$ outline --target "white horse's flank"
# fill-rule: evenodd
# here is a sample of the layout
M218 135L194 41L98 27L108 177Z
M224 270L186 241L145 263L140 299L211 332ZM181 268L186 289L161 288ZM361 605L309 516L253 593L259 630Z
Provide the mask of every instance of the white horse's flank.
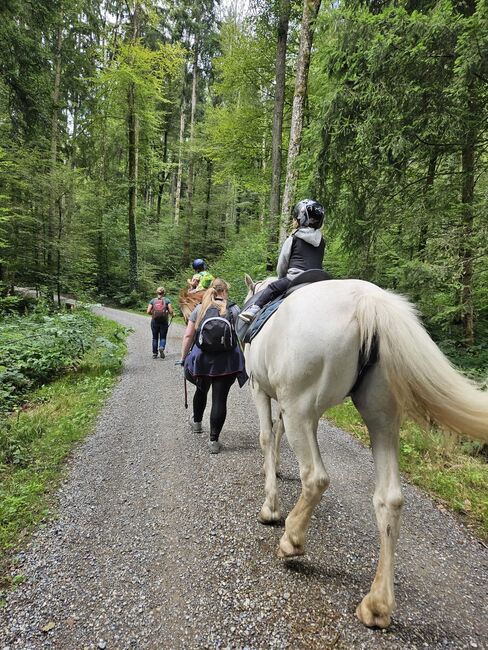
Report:
M402 297L360 280L331 280L313 284L298 290L286 299L251 344L245 347L246 366L260 422L260 442L265 458L265 500L259 516L261 523L272 523L281 520L276 478L277 441L284 429L288 440L298 459L302 488L300 497L287 518L278 551L279 556L287 558L303 554L307 530L314 510L330 481L317 444L317 422L326 409L343 401L356 381L360 348L369 350L375 334L379 344L379 360L367 373L352 398L367 426L371 441L375 466L376 486L373 500L380 537L379 563L371 589L356 609L357 616L367 626L388 627L394 606L394 555L399 533L401 511L403 503L398 466L399 429L403 415L407 412L418 420L434 423L443 428L488 441L488 396L457 372L431 339L417 318L414 308ZM271 399L278 401L281 413L275 433L272 420ZM246 275L246 283L253 294L256 284Z

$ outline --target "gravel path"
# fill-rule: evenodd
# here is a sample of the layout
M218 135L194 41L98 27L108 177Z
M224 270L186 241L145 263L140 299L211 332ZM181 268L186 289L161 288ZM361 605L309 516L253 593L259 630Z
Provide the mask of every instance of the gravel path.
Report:
M312 519L306 557L288 562L279 561L274 554L282 529L260 525L256 520L263 498L262 460L258 442L257 420L248 389L232 388L228 416L222 435L223 451L214 457L208 454L205 435L191 434L183 401L182 370L173 364L178 358L183 327L172 324L169 335L169 356L164 360L151 359L149 321L144 317L102 308L103 314L135 329L129 340L129 352L122 375L91 436L71 455L68 477L59 491L58 517L39 529L26 550L19 556L16 571L24 574L27 580L8 596L6 606L1 610L0 649L59 648L65 650L99 649L188 649L199 648L268 649L389 648L488 648L488 551L459 526L455 519L410 485L404 484L405 505L396 581L397 611L388 632L364 628L354 616L355 607L370 586L379 552L372 504L373 468L371 452L343 432L322 422L318 437L331 477L331 485ZM298 468L286 442L283 446L281 492L283 511L290 510L299 493Z

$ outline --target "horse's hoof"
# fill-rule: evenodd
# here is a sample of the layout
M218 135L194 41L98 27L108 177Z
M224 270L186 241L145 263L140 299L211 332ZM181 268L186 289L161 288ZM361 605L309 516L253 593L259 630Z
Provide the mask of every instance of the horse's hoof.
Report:
M285 534L281 539L278 547L277 552L278 557L283 558L290 558L304 555L304 546L296 546L291 543Z
M391 620L391 612L386 605L379 603L368 594L363 599L356 609L356 615L363 624L368 627L377 627L383 629L389 627Z
M279 511L280 510L272 511L268 506L264 505L263 506L258 516L258 521L263 524L268 525L272 525L277 523L281 521L281 515Z

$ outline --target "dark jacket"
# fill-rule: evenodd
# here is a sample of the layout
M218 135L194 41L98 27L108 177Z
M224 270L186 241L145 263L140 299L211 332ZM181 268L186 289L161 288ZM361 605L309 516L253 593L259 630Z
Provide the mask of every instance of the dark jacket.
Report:
M228 352L211 353L204 351L195 344L193 346L184 363L186 378L193 383L197 383L195 380L200 377L215 377L227 375L236 375L241 387L247 379L247 375L245 371L245 363L243 354L237 342L235 348ZM230 308L234 322L235 323L240 310L236 305L232 305ZM190 320L195 322L202 305L198 305L190 316Z
M301 227L294 231L285 241L282 247L278 261L277 268L277 273L279 278L288 277L290 280L306 270L315 269L321 269L325 251L325 243L320 231L309 227Z

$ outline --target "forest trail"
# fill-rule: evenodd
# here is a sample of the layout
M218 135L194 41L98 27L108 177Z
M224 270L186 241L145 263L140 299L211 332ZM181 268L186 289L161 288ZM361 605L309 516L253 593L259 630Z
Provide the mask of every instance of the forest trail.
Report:
M268 649L387 648L488 648L488 551L465 531L452 516L439 510L433 501L404 482L405 507L398 556L396 591L398 610L388 631L365 629L354 616L354 609L371 585L379 547L372 504L373 468L371 453L350 436L322 421L318 438L332 482L312 520L305 557L284 563L274 555L282 529L262 526L256 520L264 497L257 420L248 387L232 387L227 421L222 434L223 451L215 456L208 455L206 435L191 434L184 405L182 369L173 364L178 359L183 328L175 324L170 327L167 359L152 360L149 321L146 317L100 307L97 312L135 329L128 341L129 350L121 378L97 421L94 433L74 451L58 499L58 517L40 528L18 560L16 572L24 574L25 582L8 595L6 606L1 609L0 648L81 650L85 648L174 650L200 648ZM283 445L281 491L283 511L287 513L299 494L299 480L296 462L285 441ZM208 413L203 428L208 435Z

